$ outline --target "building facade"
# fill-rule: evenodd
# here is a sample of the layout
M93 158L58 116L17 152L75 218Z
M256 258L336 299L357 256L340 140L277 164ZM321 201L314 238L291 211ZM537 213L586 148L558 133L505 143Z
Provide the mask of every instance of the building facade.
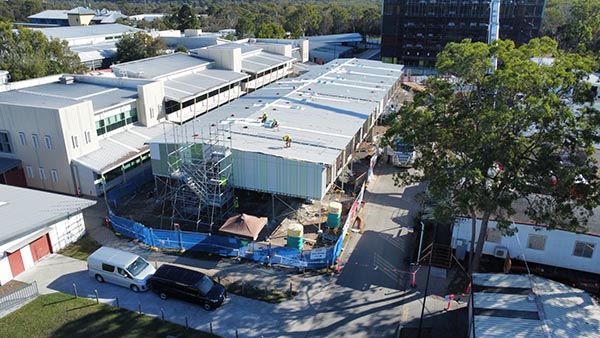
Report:
M435 64L437 54L450 42L459 42L466 38L470 38L474 41L488 42L488 29L490 22L491 0L384 0L383 4L382 41L381 53L383 62L396 63L401 63L407 66L433 68ZM545 0L507 0L500 3L500 38L513 40L517 45L521 45L538 36L545 7Z

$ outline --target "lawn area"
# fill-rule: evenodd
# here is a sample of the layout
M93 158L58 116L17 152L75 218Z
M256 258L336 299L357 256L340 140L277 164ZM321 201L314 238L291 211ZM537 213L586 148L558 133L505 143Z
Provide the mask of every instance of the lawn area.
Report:
M0 319L0 337L9 337L13 338L26 337L52 337L56 338L87 337L104 337L108 338L117 337L131 338L138 337L163 337L172 336L181 338L186 337L219 337L208 333L190 329L152 317L138 314L128 310L120 309L103 304L98 304L94 301L61 293L54 293L47 295L43 295L20 309Z
M85 235L74 243L71 244L64 249L59 252L60 254L74 258L82 260L87 260L87 257L96 250L101 247L101 244L92 239L89 235Z

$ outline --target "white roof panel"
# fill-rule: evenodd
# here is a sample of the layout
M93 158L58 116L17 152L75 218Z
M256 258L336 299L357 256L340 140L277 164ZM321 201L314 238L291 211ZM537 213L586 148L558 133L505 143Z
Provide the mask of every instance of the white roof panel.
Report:
M63 195L24 188L0 184L0 203L0 212L0 244L4 244L32 233L53 224L58 221L65 219L96 203L95 201Z

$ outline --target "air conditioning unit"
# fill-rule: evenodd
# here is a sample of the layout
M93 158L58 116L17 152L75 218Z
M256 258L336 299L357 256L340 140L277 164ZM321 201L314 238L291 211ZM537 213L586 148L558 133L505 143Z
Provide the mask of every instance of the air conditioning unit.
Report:
M501 246L497 246L494 250L494 256L498 258L506 258L508 253L508 249L505 247Z

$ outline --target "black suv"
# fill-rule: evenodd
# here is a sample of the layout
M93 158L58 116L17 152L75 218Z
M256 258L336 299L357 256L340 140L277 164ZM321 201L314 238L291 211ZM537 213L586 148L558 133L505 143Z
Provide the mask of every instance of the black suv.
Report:
M198 271L192 270L177 266L165 264L158 268L148 282L149 288L159 295L161 299L165 300L169 297L174 297L187 301L201 304L204 309L208 311L219 307L227 296L227 293L224 286L216 282L206 275Z

